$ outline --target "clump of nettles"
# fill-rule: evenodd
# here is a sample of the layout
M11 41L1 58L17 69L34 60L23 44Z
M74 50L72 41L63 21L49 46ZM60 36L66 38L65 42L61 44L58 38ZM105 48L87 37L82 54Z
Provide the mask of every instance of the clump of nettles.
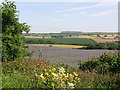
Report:
M81 82L80 81L79 75L75 72L74 71L71 75L71 73L67 73L63 67L57 69L56 68L52 68L44 69L42 73L39 74L35 72L35 76L37 80L37 83L39 83L39 87L44 88L75 88L77 83Z

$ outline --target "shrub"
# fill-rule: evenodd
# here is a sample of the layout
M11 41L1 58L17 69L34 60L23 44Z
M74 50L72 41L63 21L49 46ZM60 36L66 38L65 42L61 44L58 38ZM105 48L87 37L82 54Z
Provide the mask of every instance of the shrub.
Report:
M16 8L16 4L15 6L14 2L9 1L5 0L6 1L1 4L3 5L0 5L1 6L2 14L1 12L2 16L2 61L6 61L7 60L12 61L17 58L22 57L23 57L25 52L24 46L25 42L24 44L24 39L22 35L22 33L23 31L28 32L30 27L31 26L26 25L26 23L19 23L19 18L17 13L18 13L17 9Z
M87 71L91 72L95 71L102 74L113 74L111 75L115 74L119 74L120 72L120 62L119 64L120 60L119 57L120 53L118 52L119 53L115 52L117 53L105 53L99 57L95 58L89 58L88 61L82 62L81 60L79 63L79 69L84 70L82 71Z

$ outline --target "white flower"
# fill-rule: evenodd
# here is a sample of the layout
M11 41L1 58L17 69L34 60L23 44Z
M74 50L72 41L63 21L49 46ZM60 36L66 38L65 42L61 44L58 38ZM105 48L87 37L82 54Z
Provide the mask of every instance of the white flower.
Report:
M64 73L65 71L66 70L62 67L60 68L59 69L59 73Z
M70 88L74 88L74 84L72 83L68 83L68 84Z

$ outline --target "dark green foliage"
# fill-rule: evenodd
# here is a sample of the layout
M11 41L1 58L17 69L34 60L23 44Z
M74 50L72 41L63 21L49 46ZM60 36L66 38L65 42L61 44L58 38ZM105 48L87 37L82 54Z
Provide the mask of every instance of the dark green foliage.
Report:
M18 13L17 9L16 8L16 4L15 6L14 2L9 1L5 0L5 2L3 2L1 8L2 6L1 10L2 8L2 61L9 60L9 61L13 61L13 60L24 56L25 50L23 47L24 47L24 39L22 35L22 33L23 31L28 32L30 27L31 26L26 25L26 23L19 23L19 18L17 13Z
M87 46L89 47L85 47L82 49L105 49L113 50L117 49L115 50L120 50L120 46L118 45L120 45L120 41L114 41L116 42L111 42L101 43L97 43Z
M96 72L103 74L113 74L111 75L116 74L120 74L120 60L119 55L120 57L120 52L116 53L105 53L99 57L95 58L89 58L88 61L84 62L80 61L79 64L79 69L84 70L82 71Z
M63 44L76 45L93 45L95 42L93 40L85 38L43 38L45 39L39 38L26 38L26 43L31 44Z

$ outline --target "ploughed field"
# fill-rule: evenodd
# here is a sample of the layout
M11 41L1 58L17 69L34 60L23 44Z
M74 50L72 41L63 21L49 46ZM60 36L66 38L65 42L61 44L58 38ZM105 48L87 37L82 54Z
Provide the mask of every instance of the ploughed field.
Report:
M58 63L56 64L60 63L63 63L69 65L69 66L78 68L78 60L86 60L90 57L97 57L105 53L106 51L106 53L110 52L114 52L117 50L87 50L73 49L69 48L55 47L43 46L33 45L29 45L29 47L25 50L30 51L34 51L33 56L32 54L31 58L39 59L37 58L41 57L40 55L40 51L42 52L42 57L47 61L45 62L52 63Z

